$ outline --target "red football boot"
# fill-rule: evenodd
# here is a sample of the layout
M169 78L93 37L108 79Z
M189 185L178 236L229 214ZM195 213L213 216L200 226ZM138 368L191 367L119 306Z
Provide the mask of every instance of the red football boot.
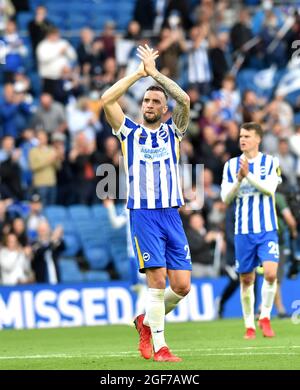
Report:
M244 339L255 339L256 337L256 330L253 328L248 328L247 327L246 332L244 336Z
M142 315L137 316L134 321L135 326L139 334L139 346L138 348L142 357L146 359L150 359L152 355L152 350L153 352L151 341L151 332L150 327L147 326L143 324L144 319L145 315L141 314Z
M182 360L181 358L177 356L172 354L167 346L163 347L158 351L154 353L154 361L161 362L181 362Z
M268 337L270 338L275 336L275 332L272 330L270 320L270 319L266 317L264 318L259 320L258 323L259 327L263 330L262 331L264 337Z

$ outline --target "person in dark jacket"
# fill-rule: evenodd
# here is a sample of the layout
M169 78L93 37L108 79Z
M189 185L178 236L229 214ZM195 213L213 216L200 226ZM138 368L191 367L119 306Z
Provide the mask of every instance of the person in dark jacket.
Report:
M45 221L41 221L38 227L38 238L37 242L33 246L33 257L32 266L35 273L36 278L36 282L40 283L44 283L57 284L60 280L60 275L59 271L58 262L59 256L64 249L65 245L63 239L63 231L60 226L56 227L52 233L49 224Z

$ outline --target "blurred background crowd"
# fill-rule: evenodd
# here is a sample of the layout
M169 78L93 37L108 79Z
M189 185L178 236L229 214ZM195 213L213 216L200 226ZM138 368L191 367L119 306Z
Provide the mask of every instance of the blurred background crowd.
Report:
M201 175L204 185L204 202L188 197L186 205L181 211L191 249L194 266L194 276L219 276L228 264L233 265L235 256L230 250L233 232L226 220L226 207L220 200L220 188L223 166L226 160L239 154L239 125L247 120L261 123L265 133L261 151L279 157L283 177L282 192L299 228L300 138L300 1L244 0L69 0L0 0L0 178L0 237L0 283L6 285L19 283L122 279L130 280L130 264L127 260L125 229L114 230L110 224L106 208L96 196L96 186L100 179L96 174L96 168L103 163L114 164L122 184L124 173L118 159L121 153L118 141L105 121L100 99L101 94L121 77L135 70L139 61L135 54L138 45L147 43L159 50L158 67L160 71L180 84L191 97L191 117L187 135L181 144L181 164L203 164ZM134 85L121 101L124 111L136 121L140 121L140 104L145 90L153 81L145 77ZM299 246L296 235L284 232L285 253L293 258L295 275ZM116 201L117 213L122 211L123 201ZM195 177L190 177L191 190L195 185ZM169 116L175 103L169 100Z

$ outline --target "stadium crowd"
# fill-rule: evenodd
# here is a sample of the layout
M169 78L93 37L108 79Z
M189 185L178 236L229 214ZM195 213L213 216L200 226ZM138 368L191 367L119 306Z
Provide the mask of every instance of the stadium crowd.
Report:
M239 155L239 127L242 122L256 121L262 125L265 134L261 151L279 157L283 178L281 190L286 193L292 209L294 199L299 195L300 173L300 57L296 52L300 42L300 9L287 2L258 1L196 0L143 0L127 1L133 5L128 25L124 31L113 18L108 18L100 30L74 22L71 34L64 29L63 21L57 22L57 15L47 10L47 2L0 0L0 29L2 33L0 74L1 80L0 95L0 235L2 244L0 250L0 283L4 285L37 282L57 283L60 279L57 259L65 248L62 228L49 223L43 209L53 205L67 207L78 204L90 206L101 203L96 194L98 178L95 171L100 164L109 163L114 165L119 175L124 175L119 164L120 150L118 142L104 118L100 97L106 89L137 66L136 47L147 42L159 50L158 66L161 72L179 83L189 95L191 103L190 122L187 135L181 144L181 164L204 164L202 174L205 195L202 203L189 197L181 212L190 245L194 266L194 276L218 276L226 257L225 222L226 209L220 198L220 187L224 163L230 158ZM140 120L139 106L145 90L152 82L150 78L144 78L134 85L121 102L123 110L136 121ZM34 9L34 13L25 30L18 25L19 15ZM194 188L195 177L190 177L190 188ZM174 102L169 101L170 113ZM69 0L70 13L73 4Z

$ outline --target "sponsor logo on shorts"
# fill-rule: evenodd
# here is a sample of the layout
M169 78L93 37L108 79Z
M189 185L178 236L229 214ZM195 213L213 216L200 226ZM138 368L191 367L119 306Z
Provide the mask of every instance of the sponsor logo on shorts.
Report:
M143 257L144 262L146 262L150 260L150 254L146 252L144 252L142 257Z

